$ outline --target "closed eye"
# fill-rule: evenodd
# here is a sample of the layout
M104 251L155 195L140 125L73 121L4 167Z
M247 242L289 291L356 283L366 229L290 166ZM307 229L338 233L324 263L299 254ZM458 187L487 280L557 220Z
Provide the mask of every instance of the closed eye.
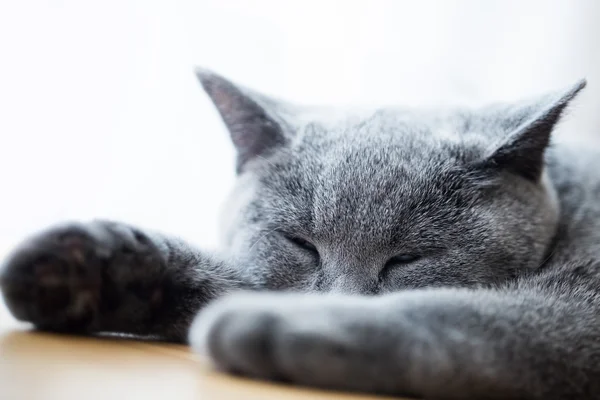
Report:
M384 269L392 268L396 266L404 265L412 263L420 259L422 257L417 254L405 253L407 254L400 254L393 257L388 260L385 265Z
M307 240L299 237L293 236L286 236L287 239L294 244L299 247L305 250L315 254L318 256L319 254L317 247L313 244Z
M379 282L383 281L389 273L395 269L400 268L407 265L415 262L422 258L422 256L418 254L412 253L402 253L404 254L399 254L389 259L384 266L379 275Z

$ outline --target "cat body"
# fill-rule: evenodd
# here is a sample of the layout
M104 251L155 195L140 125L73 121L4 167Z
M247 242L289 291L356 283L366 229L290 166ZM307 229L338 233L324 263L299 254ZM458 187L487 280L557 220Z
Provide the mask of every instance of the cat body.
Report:
M549 147L552 132L566 107L586 83L582 81L569 89L513 104L497 104L474 110L385 108L353 112L298 106L273 99L234 84L209 71L198 70L199 79L223 118L238 153L238 179L223 216L223 248L212 255L180 240L115 222L99 221L55 227L27 240L7 259L0 274L4 299L14 315L43 329L87 333L110 331L188 342L224 369L260 378L328 388L450 399L600 399L600 172L599 152L570 143Z

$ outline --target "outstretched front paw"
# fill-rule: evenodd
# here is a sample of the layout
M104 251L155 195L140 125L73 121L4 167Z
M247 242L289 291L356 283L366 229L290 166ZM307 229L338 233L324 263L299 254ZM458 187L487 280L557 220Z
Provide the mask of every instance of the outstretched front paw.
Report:
M207 354L220 369L263 379L288 381L307 385L352 390L391 391L394 383L393 370L386 370L394 356L389 349L397 339L376 313L377 299L338 297L320 295L262 294L240 294L230 296L209 306L197 317L190 332L190 342L199 352Z
M153 244L143 233L123 225L104 221L98 221L87 224L70 224L48 230L24 242L9 256L0 269L0 286L7 306L16 318L33 323L43 329L62 331L93 331L104 325L103 317L112 313L112 318L126 317L126 310L119 310L124 303L130 308L138 306L138 313L143 313L147 307L141 304L160 300L160 289L153 286L155 281L148 281L145 277L157 275L164 266L164 261Z

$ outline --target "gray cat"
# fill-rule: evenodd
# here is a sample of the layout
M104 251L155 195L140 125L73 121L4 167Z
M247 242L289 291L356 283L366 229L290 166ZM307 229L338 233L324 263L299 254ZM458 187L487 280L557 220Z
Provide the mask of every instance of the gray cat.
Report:
M550 135L569 103L585 85L584 80L567 90L517 104L495 105L475 110L419 110L388 108L358 113L295 106L249 91L209 71L199 70L199 79L221 114L237 150L237 185L226 208L224 253L210 255L179 240L105 220L55 227L26 241L6 260L1 273L2 292L14 316L46 330L76 333L120 332L173 341L187 341L210 356L221 369L258 378L329 388L445 399L600 399L600 152L563 145L549 148Z

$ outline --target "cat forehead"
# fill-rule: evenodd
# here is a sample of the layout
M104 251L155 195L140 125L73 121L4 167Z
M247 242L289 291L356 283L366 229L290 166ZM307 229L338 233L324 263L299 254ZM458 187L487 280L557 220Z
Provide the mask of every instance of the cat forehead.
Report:
M400 190L408 194L415 191L408 189L419 185L418 191L425 192L438 177L447 175L467 159L476 159L483 146L483 141L473 141L465 135L461 120L449 114L420 115L402 110L392 110L377 110L369 114L341 116L335 121L331 119L324 123L317 117L299 129L293 142L289 147L280 150L268 159L259 159L259 175L276 193L302 197L319 195L336 192L349 200L353 198L365 199L376 194L381 201L385 197L398 197ZM467 146L468 141L474 142Z
M256 172L261 182L261 200L272 212L271 217L278 216L288 221L292 216L298 221L313 221L319 226L333 229L340 224L348 226L365 223L386 215L391 219L386 226L397 226L397 218L403 218L402 210L407 210L407 220L417 210L435 215L448 204L457 204L458 189L468 184L462 178L461 168L465 161L477 158L483 145L465 145L470 139L464 133L470 126L465 126L462 117L448 112L415 112L390 109L359 114L339 115L337 120L330 119L324 123L318 118L314 118L297 131L297 136L290 146L275 153L268 159L259 159L260 166ZM382 233L388 229L382 225ZM389 215L391 209L396 211Z
M268 210L269 218L280 222L280 226L293 226L300 231L309 227L324 237L348 229L383 238L388 236L403 226L402 221L411 221L416 229L442 213L448 206L455 210L458 196L462 196L457 189L463 184L460 173L452 169L458 166L459 150L446 143L423 142L415 138L399 140L394 136L403 133L391 130L389 137L380 130L370 135L352 124L341 130L337 130L313 127L305 132L306 138L288 151L283 151L263 164L259 177L263 184L258 192L260 204Z

